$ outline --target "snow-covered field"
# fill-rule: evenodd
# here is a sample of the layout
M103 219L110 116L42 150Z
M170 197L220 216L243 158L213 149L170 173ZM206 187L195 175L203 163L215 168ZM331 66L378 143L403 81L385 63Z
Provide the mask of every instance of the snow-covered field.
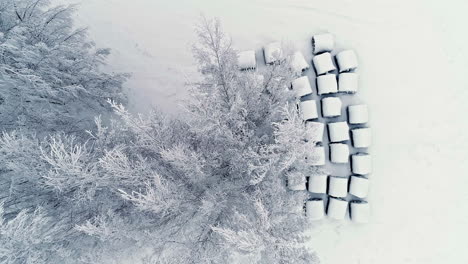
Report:
M99 46L113 47L114 53L110 63L115 70L133 72L133 78L128 85L131 89L134 111L146 111L152 104L177 114L177 101L186 95L184 83L191 79L196 70L190 52L190 45L195 39L193 25L200 14L219 17L239 49L259 49L263 44L276 40L295 43L306 55L310 50L310 36L315 33L329 31L335 34L340 48L354 48L360 59L360 84L358 96L369 105L373 132L374 173L371 177L370 201L372 210L371 224L361 226L347 222L341 223L328 221L315 225L311 244L324 263L373 264L413 263L417 264L468 263L468 161L468 124L467 119L468 79L463 76L468 70L468 39L466 32L468 2L461 0L446 1L398 0L371 1L257 0L191 0L170 1L152 0L81 0L78 15L79 23L90 27L91 36Z

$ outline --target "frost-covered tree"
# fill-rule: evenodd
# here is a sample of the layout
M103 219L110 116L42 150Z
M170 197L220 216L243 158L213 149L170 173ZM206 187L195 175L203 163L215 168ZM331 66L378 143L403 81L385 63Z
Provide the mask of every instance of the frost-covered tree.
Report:
M99 49L87 38L86 29L74 27L72 16L74 10L73 6L62 6L50 7L49 0L0 0L0 130L8 130L21 128L28 129L35 129L40 135L55 131L80 132L92 125L92 117L99 113L104 113L107 106L105 102L107 98L113 98L117 100L124 100L122 93L122 84L126 78L125 74L106 73L102 68L109 53L109 49Z
M23 210L12 218L5 220L5 216L3 210L3 205L0 203L0 263L52 263L70 257L69 253L65 246L65 243L56 243L65 241L69 233L68 230L63 228L65 226L56 223L54 219L46 216L42 209L38 208L30 212Z
M99 117L95 119L96 128L88 132L89 138L85 141L69 135L55 134L43 140L13 132L4 133L0 140L0 169L5 183L2 188L10 190L0 199L3 203L5 229L18 218L35 219L30 214L39 208L51 221L68 232L45 241L47 248L61 248L61 255L37 247L38 252L48 257L49 262L116 263L144 256L144 263L316 263L316 257L304 247L305 235L308 226L302 210L308 193L289 191L286 187L286 174L294 170L307 174L317 170L303 162L306 148L316 143L303 141L306 129L294 107L287 107L294 97L288 88L294 75L287 62L254 71L238 71L237 55L229 39L222 31L219 21L202 19L197 31L200 40L193 50L203 78L199 83L192 84L190 100L186 102L185 114L179 118L171 118L159 112L135 116L130 114L123 105L109 99L117 118L105 126ZM24 256L5 263L25 263L28 256Z

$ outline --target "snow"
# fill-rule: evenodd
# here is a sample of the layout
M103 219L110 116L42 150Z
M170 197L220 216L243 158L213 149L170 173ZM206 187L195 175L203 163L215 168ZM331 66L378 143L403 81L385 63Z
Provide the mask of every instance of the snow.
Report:
M314 56L313 59L313 64L317 75L320 75L328 73L336 69L335 64L334 66L332 58L331 53L327 52Z
M353 147L358 148L367 148L371 146L372 137L371 128L358 128L356 129L352 129L351 131Z
M249 51L245 51L239 52L238 57L238 62L239 68L243 70L246 69L255 69L256 67L256 62L255 51L253 50L247 50Z
M330 161L333 163L348 163L350 153L349 148L347 144L337 143L331 143L333 144L329 144L330 150Z
M326 175L312 175L314 176L310 176L308 182L308 191L314 193L323 193L323 194L327 192L327 184L328 176Z
M339 122L332 122L327 124L329 137L330 142L337 142L346 141L350 139L349 136L349 127L347 123L343 121Z
M292 81L292 88L295 92L297 97L301 97L312 93L312 90L309 79L307 76L302 76Z
M265 63L267 64L271 64L279 62L282 58L283 57L282 44L279 42L274 42L269 44L264 47L264 55Z
M309 141L316 142L322 142L324 133L325 124L321 122L309 121L305 123L307 133L305 139Z
M336 59L339 69L340 72L348 71L356 69L358 66L358 62L356 54L353 50L345 50L336 54Z
M326 97L321 100L322 110L322 116L325 117L336 117L341 115L342 103L340 98L336 97Z
M313 50L314 54L318 54L324 52L329 52L333 50L334 48L334 36L330 33L321 33L323 34L318 34L313 36L312 38L312 42Z
M348 178L344 177L330 176L329 179L328 195L333 197L337 197L344 198L347 196L348 186Z
M304 121L318 118L318 114L316 102L315 100L305 100L307 101L303 101L299 102L299 110Z
M337 93L338 89L337 81L336 79L336 75L334 74L328 74L326 75L318 76L316 80L317 82L317 86L318 94L320 95L333 93Z
M356 93L358 89L358 74L353 72L344 72L346 73L341 73L339 74L338 83L338 90L339 92L348 93Z
M369 223L370 207L368 203L369 202L361 201L351 201L350 204L350 215L352 220L357 223Z
M324 218L324 201L321 199L316 199L318 198L307 201L306 202L306 215L309 220L319 220Z
M348 205L348 203L346 200L339 198L330 197L328 201L327 212L328 217L332 219L338 220L342 220L345 218Z
M363 104L358 104L360 105L354 105L348 106L348 119L350 124L363 124L367 123L369 119L368 116L368 110L367 105Z
M468 125L466 121L468 90L468 79L463 77L468 70L468 39L466 32L468 2L463 0L443 1L366 0L360 1L341 0L316 2L305 0L245 0L231 1L223 0L181 1L143 0L131 1L131 9L127 0L81 0L78 14L79 24L90 27L90 35L100 47L112 47L111 69L132 72L134 77L128 84L132 97L133 111L147 111L152 104L174 113L180 111L177 103L187 95L186 81L193 80L196 69L190 53L190 44L195 41L193 26L200 13L220 17L235 46L241 50L253 49L257 50L257 61L263 61L261 50L263 45L280 38L303 44L297 47L310 62L312 58L311 35L328 31L334 34L337 48L354 49L359 56L359 91L357 97L369 106L374 138L372 149L375 174L368 198L371 203L371 211L368 225L356 225L345 221L341 223L325 223L315 226L311 232L310 246L325 264L345 263L350 264L413 264L468 263L467 239L468 235L468 194L465 190L468 183L466 158L468 146ZM438 181L443 174L453 175L446 181ZM420 203L421 197L432 200L428 203ZM416 78L416 76L430 76L430 78Z
M310 66L305 59L303 55L300 51L295 51L291 57L291 61L290 64L293 71L297 73L300 73L305 70L309 68Z
M356 154L351 156L352 170L353 173L361 175L366 175L371 173L372 171L372 164L371 155L367 153L358 153Z
M369 180L363 177L359 176L351 176L350 178L349 193L359 198L364 198L368 195L369 185Z

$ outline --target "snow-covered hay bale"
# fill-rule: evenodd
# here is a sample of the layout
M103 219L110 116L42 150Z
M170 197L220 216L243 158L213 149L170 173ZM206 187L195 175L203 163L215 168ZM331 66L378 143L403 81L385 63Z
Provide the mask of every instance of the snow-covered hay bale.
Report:
M321 75L335 70L336 68L334 64L333 63L332 57L330 53L326 52L315 56L313 58L313 62L317 75Z
M238 54L238 65L241 70L254 69L257 67L256 62L255 51L253 50L249 50L247 51L243 51Z
M292 81L292 88L295 93L297 97L301 97L312 93L313 92L310 83L309 78L306 76L301 76L303 77L296 78L296 79Z
M324 201L319 198L315 198L310 200L306 201L306 217L310 220L319 220L324 218L324 214L325 210L324 205Z
M367 223L369 222L370 212L370 207L368 202L356 200L357 201L351 201L350 204L350 216L353 222L360 223Z
M357 57L354 51L352 50L345 50L340 52L336 55L336 59L339 69L340 72L347 71L349 71L357 68L358 66L358 62Z
M254 77L254 81L255 85L259 85L259 86L263 85L265 79L263 75L261 74L255 74ZM286 89L284 90L287 90L287 86Z
M371 129L369 128L358 128L356 129L352 129L351 131L353 146L356 148L367 148L371 146L372 137L371 134Z
M329 74L325 75L322 75L317 77L316 82L317 80L317 91L319 95L335 93L337 93L338 89L337 81L336 79L336 75L334 74Z
M325 126L324 123L311 121L307 121L305 125L306 125L306 138L304 138L308 141L317 142L321 142L323 141L324 129Z
M351 158L352 172L355 174L362 175L366 175L371 173L372 171L372 163L370 154L364 153L357 153L359 154L352 155Z
M329 144L330 150L330 161L333 163L348 163L349 159L349 154L350 154L348 145L347 144L339 143L331 143L333 144Z
M341 111L342 105L341 99L337 97L326 97L321 100L322 114L323 117L336 117L341 115Z
M330 142L340 142L349 140L349 127L347 123L345 122L332 122L334 123L329 123L327 124L329 137Z
M312 40L313 53L315 54L332 51L334 47L334 37L332 34L328 33L325 33L321 34L313 35Z
M287 185L289 189L295 191L299 191L306 190L306 178L302 173L298 172L291 172L287 174Z
M314 176L310 176L308 182L308 191L314 193L326 193L327 191L327 184L328 176L326 175L312 175Z
M351 176L350 178L349 193L355 196L360 198L364 198L368 195L369 185L369 180L363 177L359 176Z
M318 114L316 102L315 100L308 100L304 101L301 101L299 104L299 110L302 117L305 121L307 120L316 119L318 118Z
M290 61L290 65L292 70L296 73L300 73L308 69L310 66L305 59L303 55L300 51L297 51L291 56Z
M346 73L341 73L339 74L338 83L338 90L339 92L348 93L356 93L358 88L358 75L357 73L349 72L344 72Z
M307 153L307 161L310 165L315 166L321 166L325 165L326 160L325 155L325 148L322 146L315 146L310 149L309 153Z
M327 213L328 217L334 219L338 220L342 220L345 218L348 205L347 201L341 198L329 197L329 199L327 209Z
M367 105L363 104L358 104L360 105L354 105L348 106L348 119L350 124L363 124L368 122L368 110Z
M274 42L265 46L263 52L264 50L264 54L265 62L267 64L280 63L283 58L283 53L282 49L281 44L280 42Z
M329 196L338 197L345 197L347 196L348 188L348 178L343 177L331 176L330 178L329 176L328 194Z

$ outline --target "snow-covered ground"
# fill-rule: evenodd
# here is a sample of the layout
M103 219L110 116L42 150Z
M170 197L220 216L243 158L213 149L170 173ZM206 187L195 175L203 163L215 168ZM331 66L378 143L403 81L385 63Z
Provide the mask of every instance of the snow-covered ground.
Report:
M468 80L464 75L468 70L468 39L466 32L468 2L461 0L443 1L403 0L361 1L341 0L325 1L303 0L186 0L172 1L150 0L82 0L78 15L79 23L90 27L90 33L99 46L113 47L114 53L110 62L116 70L133 72L133 78L128 85L132 89L132 101L136 111L145 111L152 103L172 112L177 112L177 101L186 94L185 82L189 81L195 72L190 50L191 43L195 41L193 26L200 14L219 17L239 49L258 49L264 44L274 40L292 41L306 54L310 49L310 36L315 33L329 31L336 35L339 47L356 49L360 60L360 84L358 96L369 105L373 132L373 148L374 172L371 176L370 200L372 211L371 224L359 225L326 221L315 226L311 243L325 264L345 263L362 264L411 263L415 264L468 263L468 161L468 124L467 120ZM74 0L56 0L60 2Z

